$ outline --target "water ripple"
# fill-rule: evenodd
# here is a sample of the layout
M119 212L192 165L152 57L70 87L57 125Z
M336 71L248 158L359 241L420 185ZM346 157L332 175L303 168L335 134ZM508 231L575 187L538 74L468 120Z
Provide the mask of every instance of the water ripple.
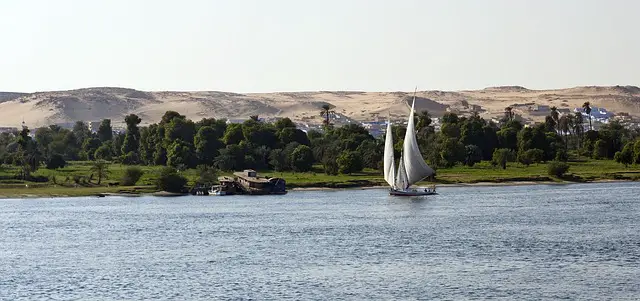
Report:
M203 300L272 300L276 299L313 300L483 300L487 299L518 300L576 299L585 300L637 300L640 292L640 226L637 221L640 211L640 201L636 196L640 185L633 183L607 183L586 185L440 188L440 195L421 200L395 198L386 195L384 190L357 190L293 192L285 196L266 197L104 198L0 200L0 300L74 300L135 300L152 299Z

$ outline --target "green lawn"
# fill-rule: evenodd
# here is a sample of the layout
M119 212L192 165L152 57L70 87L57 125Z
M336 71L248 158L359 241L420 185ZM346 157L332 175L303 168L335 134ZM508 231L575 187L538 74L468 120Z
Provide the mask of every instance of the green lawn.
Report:
M140 166L144 174L138 183L139 187L106 186L120 180L127 166L116 164L109 165L110 176L97 186L97 178L80 185L74 185L74 177L84 177L88 180L90 174L91 162L71 162L67 167L56 170L49 170L42 168L35 172L33 176L46 176L51 180L47 183L26 182L9 178L18 173L18 167L5 165L0 168L0 197L25 196L63 196L94 195L100 193L133 192L152 192L154 183L161 166ZM514 182L519 181L577 181L614 180L640 180L640 166L634 166L626 167L611 160L587 160L583 162L570 162L569 176L564 179L558 179L547 175L547 164L534 164L527 167L516 163L509 163L505 170L493 166L488 162L479 163L473 167L459 166L451 168L437 170L436 183L443 183ZM386 185L379 170L366 170L357 174L331 176L324 174L320 166L314 166L313 171L300 173L264 171L259 173L262 175L285 178L288 188L315 187L340 188ZM189 181L188 185L192 185L198 177L194 169L181 172Z
M562 181L561 179L553 178L547 174L547 164L533 164L527 167L517 163L509 163L507 169L503 169L491 166L490 162L482 162L472 167L458 166L448 169L441 169L437 171L437 176L438 182L451 183L503 182L524 181ZM570 168L568 172L574 179L582 181L607 180L621 179L632 180L640 180L640 168L637 166L631 166L627 168L611 160L590 160L583 162L569 162Z

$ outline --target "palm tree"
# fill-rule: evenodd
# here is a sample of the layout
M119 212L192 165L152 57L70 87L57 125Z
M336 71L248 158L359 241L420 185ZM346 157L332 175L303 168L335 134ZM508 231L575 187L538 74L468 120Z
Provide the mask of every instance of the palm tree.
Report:
M563 135L564 140L565 144L565 151L567 151L568 145L568 134L571 128L570 123L571 122L567 115L564 115L558 119L558 128Z
M513 120L514 114L512 110L512 107L507 107L504 109L505 115L506 122L507 121L511 121Z
M585 102L582 106L583 109L585 113L589 116L589 120L590 130L592 130L592 129L591 112L592 111L590 106L590 102Z
M328 104L325 104L321 106L322 110L320 114L320 116L324 117L326 119L322 122L325 126L326 127L330 126L330 118L332 114L335 114L335 111L331 110L332 108L332 106Z
M97 160L99 161L95 161L90 169L91 172L97 175L98 179L98 180L97 184L100 185L103 178L105 179L109 176L107 175L111 172L108 169L108 164L106 161L102 160Z
M577 133L573 130L577 127L575 125L576 119L575 121L575 116L571 114L566 114L568 115L565 115L567 119L568 131L569 137L572 136L574 136L575 137Z
M581 112L575 112L574 132L575 134L578 138L578 148L582 148L582 136L584 131L583 124L583 117Z
M550 115L555 122L557 130L558 128L559 130L559 112L557 111L557 107L553 106L550 108L551 112Z

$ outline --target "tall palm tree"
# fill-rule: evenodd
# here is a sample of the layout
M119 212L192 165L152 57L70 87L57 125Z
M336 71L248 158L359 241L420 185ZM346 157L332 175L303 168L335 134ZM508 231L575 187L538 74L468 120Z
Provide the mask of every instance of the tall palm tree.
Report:
M574 132L575 134L578 138L578 147L581 148L582 146L582 142L584 129L583 124L584 123L583 116L581 112L575 112Z
M557 109L557 107L553 106L550 108L551 112L550 115L553 119L554 120L556 125L556 129L559 129L559 113Z
M582 106L583 109L585 113L589 116L589 120L590 130L592 130L592 125L591 114L590 114L592 110L591 111L590 102L585 102Z
M325 121L324 119L323 123L327 128L330 124L330 121L331 115L335 113L335 111L331 110L332 108L332 106L328 104L325 104L321 106L322 110L320 114L320 116L324 117Z
M512 121L514 116L514 114L512 110L512 107L509 106L504 109L505 117L506 120L508 121Z
M567 119L568 131L569 137L573 136L575 137L577 133L573 130L576 128L575 121L576 123L575 116L571 114L566 114L568 115L565 115Z
M566 114L564 115L558 119L558 128L563 135L564 140L565 144L565 151L567 151L568 145L568 134L570 130L570 121Z
M108 176L110 172L108 169L108 164L106 161L102 160L97 160L99 161L95 161L90 169L90 171L94 173L98 177L98 181L97 184L100 185L103 178L106 179Z

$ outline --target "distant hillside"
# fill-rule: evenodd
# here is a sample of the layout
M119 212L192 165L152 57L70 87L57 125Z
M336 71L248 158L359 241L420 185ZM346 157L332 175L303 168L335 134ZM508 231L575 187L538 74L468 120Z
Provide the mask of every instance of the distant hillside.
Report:
M15 99L25 95L27 95L27 93L8 92L0 92L0 103L6 101Z
M100 87L65 91L40 92L27 94L0 92L0 126L17 126L24 120L31 127L78 120L93 121L109 118L115 123L121 122L126 114L134 113L139 115L145 124L159 121L166 110L175 110L195 120L207 117L235 119L245 119L252 114L264 117L289 117L295 121L312 124L321 124L319 112L323 105L330 104L336 113L354 120L361 121L390 117L405 117L408 113L408 104L413 92L372 92L338 91L260 93L241 94L228 92L207 91L197 92L148 92L124 88ZM579 107L586 101L591 102L592 106L601 107L613 112L624 112L640 117L640 88L633 86L591 87L580 87L552 90L532 90L519 86L502 86L470 91L421 91L417 93L416 110L428 110L433 116L440 116L448 111L464 114L470 114L475 111L485 118L501 116L506 106L513 106L516 113L529 120L542 120L545 115L529 111L532 104L551 106L568 109Z

